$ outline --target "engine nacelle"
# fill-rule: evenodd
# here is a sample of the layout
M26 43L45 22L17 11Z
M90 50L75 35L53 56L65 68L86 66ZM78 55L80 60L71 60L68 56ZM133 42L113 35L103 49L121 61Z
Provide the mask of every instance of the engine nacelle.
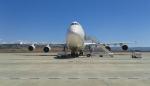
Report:
M110 51L111 51L111 47L109 46L105 46L106 49Z
M33 44L34 45L30 45L28 48L29 51L33 51L35 49L35 45Z
M122 50L127 51L128 50L128 46L127 45L123 45L122 48Z
M50 51L51 49L51 48L48 44L47 46L43 48L43 51L46 53Z

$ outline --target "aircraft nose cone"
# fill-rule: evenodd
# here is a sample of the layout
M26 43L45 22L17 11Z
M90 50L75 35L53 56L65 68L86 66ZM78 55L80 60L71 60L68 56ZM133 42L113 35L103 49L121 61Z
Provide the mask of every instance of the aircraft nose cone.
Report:
M74 33L78 32L77 31L77 28L70 28L70 31Z

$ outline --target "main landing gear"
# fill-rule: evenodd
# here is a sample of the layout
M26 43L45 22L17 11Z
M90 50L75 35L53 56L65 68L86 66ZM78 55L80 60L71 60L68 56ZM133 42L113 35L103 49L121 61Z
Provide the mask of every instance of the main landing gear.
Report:
M79 57L79 53L77 52L71 52L71 56L74 57Z
M71 55L72 57L76 57L83 56L83 54L84 54L82 50L80 51L71 51Z

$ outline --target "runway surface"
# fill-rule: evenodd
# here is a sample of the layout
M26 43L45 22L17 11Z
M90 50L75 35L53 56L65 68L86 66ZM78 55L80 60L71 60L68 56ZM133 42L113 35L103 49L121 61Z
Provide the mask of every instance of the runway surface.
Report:
M142 53L143 58L141 59L132 59L129 54L123 55L115 55L113 58L105 56L103 57L94 56L90 58L82 57L78 58L58 59L54 58L55 53L43 54L45 53L0 53L0 86L135 86L149 86L150 84L150 53Z

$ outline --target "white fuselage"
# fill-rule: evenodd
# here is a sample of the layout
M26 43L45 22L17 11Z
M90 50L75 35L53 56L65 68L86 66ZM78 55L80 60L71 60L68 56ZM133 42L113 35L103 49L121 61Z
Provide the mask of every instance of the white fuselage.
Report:
M81 25L77 22L72 22L67 32L67 36L66 41L67 47L72 51L78 51L83 49L84 47L84 43L85 33Z

